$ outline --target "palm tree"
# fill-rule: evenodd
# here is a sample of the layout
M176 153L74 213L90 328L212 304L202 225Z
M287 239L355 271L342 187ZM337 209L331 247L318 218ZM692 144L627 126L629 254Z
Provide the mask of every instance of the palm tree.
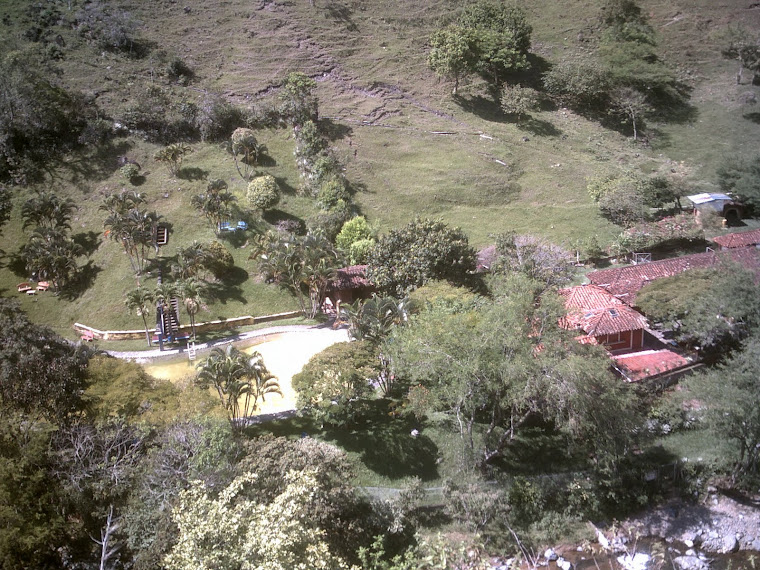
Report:
M110 214L120 214L125 217L130 210L137 208L140 205L146 203L146 196L133 190L124 190L117 194L110 194L105 197L99 209L107 211Z
M159 149L154 155L154 161L165 163L172 176L176 176L180 168L184 156L192 151L192 148L188 145L184 143L173 143L162 149Z
M253 395L253 400L251 410L255 409L259 398L265 402L265 395L271 393L276 393L282 396L282 392L276 377L267 369L264 363L263 358L259 352L255 351L251 356L248 363L249 373L251 380L251 389L248 393ZM244 412L247 416L248 404L248 400L246 400Z
M212 224L219 233L222 221L230 216L232 203L236 201L236 197L231 193L227 191L227 186L226 182L220 179L210 180L207 186L207 193L196 195L191 198L191 205L204 215Z
M202 295L205 288L205 283L196 279L191 278L179 283L179 291L183 299L183 303L190 318L192 331L194 340L196 338L195 321L195 316L202 306L204 302Z
M120 212L112 212L105 220L103 225L106 230L106 234L110 239L120 242L129 258L131 266L135 274L139 274L139 266L136 259L137 254L135 238L135 232L134 221L129 219L128 215Z
M196 385L204 389L213 387L216 391L232 422L246 416L251 411L255 408L258 399L268 393L281 393L278 382L265 367L260 355L256 352L251 359L232 345L228 345L226 349L214 348L208 358L199 365L199 371L195 381ZM243 408L240 405L240 397L244 398Z
M125 299L125 305L130 312L134 311L137 314L141 316L144 322L146 337L149 347L152 347L152 344L148 327L146 315L151 315L155 307L155 297L152 291L138 287L138 288L128 292Z
M208 254L204 244L194 240L191 245L177 250L177 263L173 265L171 270L174 277L180 279L186 279L198 276L208 260Z
M54 228L70 228L71 213L76 209L75 203L70 198L60 198L56 193L40 191L35 196L26 200L22 207L22 217L24 221L23 225L24 229L30 226L53 229Z
M22 248L21 257L25 263L26 269L30 274L37 274L39 280L51 280L53 288L57 293L74 277L78 270L76 258L82 255L82 248L71 240L63 229L38 227L31 236L29 242Z

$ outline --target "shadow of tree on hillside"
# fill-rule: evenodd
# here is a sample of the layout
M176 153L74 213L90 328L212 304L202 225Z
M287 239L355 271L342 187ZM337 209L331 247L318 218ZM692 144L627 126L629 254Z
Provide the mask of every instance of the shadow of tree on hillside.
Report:
M342 123L336 122L329 118L323 118L319 120L319 126L320 130L330 142L334 142L350 136L353 134L353 128L350 126Z
M504 114L498 102L492 98L486 97L482 95L476 95L468 97L456 95L452 97L462 110L473 114L485 120L492 122L502 122L504 119Z
M526 131L536 136L551 137L557 137L563 134L563 132L550 122L545 120L539 119L532 116L528 116L521 122L517 123L517 127L522 130Z
M102 243L101 237L101 233L93 231L88 231L86 232L82 232L72 235L72 241L83 249L84 255L88 256L88 257L94 253Z
M64 300L72 301L78 298L88 290L93 284L98 274L102 271L101 267L90 260L83 266L79 268L76 279L67 286L61 290L60 295Z
M102 181L111 176L120 166L117 157L126 155L132 146L127 140L111 140L95 145L90 145L91 152L74 153L74 160L58 161L56 165L71 172L71 184L82 184L85 188L84 182Z
M753 112L751 113L747 113L743 115L743 118L755 123L760 124L760 112Z
M358 28L351 17L352 11L350 7L330 0L325 7L325 17L330 18L337 22L344 24L348 31L357 32Z
M226 304L230 301L236 301L242 303L248 303L247 299L243 295L242 289L239 285L249 278L247 271L239 267L235 267L226 273L221 281L208 284L206 295L209 303L218 302L222 304Z
M263 220L271 225L280 228L281 226L284 231L288 231L297 235L303 235L306 230L306 225L303 219L287 212L277 209L272 209L264 213Z
M287 179L283 177L275 177L278 186L282 193L286 195L297 195L297 189L289 183Z
M368 403L368 413L363 419L363 426L354 428L327 429L324 434L324 439L333 441L345 450L359 454L362 461L367 468L380 475L393 479L416 476L425 481L435 480L439 476L436 462L439 455L439 450L435 443L423 433L414 438L410 433L417 425L413 420L402 418L395 418L388 415L388 400L377 400Z
M263 150L257 157L256 165L262 167L273 167L277 165L277 162L275 158L268 154Z
M208 177L209 171L202 169L198 167L183 167L178 170L177 174L177 178L178 178L190 181L203 180Z
M29 277L26 269L26 265L21 255L23 245L17 252L8 254L8 261L6 266L15 276L25 279Z

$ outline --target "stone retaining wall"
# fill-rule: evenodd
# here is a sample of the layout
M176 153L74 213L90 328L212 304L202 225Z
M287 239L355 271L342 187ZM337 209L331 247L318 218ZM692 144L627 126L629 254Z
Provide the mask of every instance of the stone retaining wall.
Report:
M299 317L303 315L301 311L291 311L278 314L254 317L250 316L237 317L229 319L204 322L195 324L196 332L201 332L234 329L240 327L253 325ZM114 340L139 340L145 338L145 329L114 331L104 331L79 323L74 323L73 328L80 336L90 332L94 339L107 341ZM181 333L191 334L193 328L189 324L178 327ZM148 329L151 335L155 334L155 329Z

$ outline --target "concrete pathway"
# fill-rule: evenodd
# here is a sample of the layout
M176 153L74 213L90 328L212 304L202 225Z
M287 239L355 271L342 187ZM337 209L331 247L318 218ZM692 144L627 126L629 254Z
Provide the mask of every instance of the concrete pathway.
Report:
M197 352L202 352L218 346L223 346L231 343L278 334L287 333L323 330L332 328L332 323L316 325L292 325L274 326L238 334L204 343L197 343L195 347ZM119 358L142 363L161 358L171 357L187 353L187 346L182 346L162 350L158 349L139 351L104 351L109 355Z

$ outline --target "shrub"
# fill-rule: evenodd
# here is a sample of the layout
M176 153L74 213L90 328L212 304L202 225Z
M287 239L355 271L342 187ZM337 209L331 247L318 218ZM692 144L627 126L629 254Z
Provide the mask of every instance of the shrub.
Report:
M342 178L333 177L321 184L317 197L317 202L322 210L330 210L341 207L341 203L346 204L350 201L350 195L346 187L345 182Z
M169 77L174 80L185 84L193 77L194 73L181 58L175 57L169 61L166 67L166 72Z
M120 168L120 172L124 179L131 183L136 179L139 174L139 167L134 164L130 163L126 164Z
M203 263L213 275L218 279L222 278L230 272L234 266L234 259L232 255L223 244L218 241L212 241L204 247L209 258Z
M349 263L353 265L366 264L369 258L370 252L376 243L376 240L372 238L360 239L351 244L348 255Z
M268 210L274 207L280 201L280 191L277 183L274 177L270 175L265 175L253 179L248 185L247 196L248 202L256 209L262 211Z

